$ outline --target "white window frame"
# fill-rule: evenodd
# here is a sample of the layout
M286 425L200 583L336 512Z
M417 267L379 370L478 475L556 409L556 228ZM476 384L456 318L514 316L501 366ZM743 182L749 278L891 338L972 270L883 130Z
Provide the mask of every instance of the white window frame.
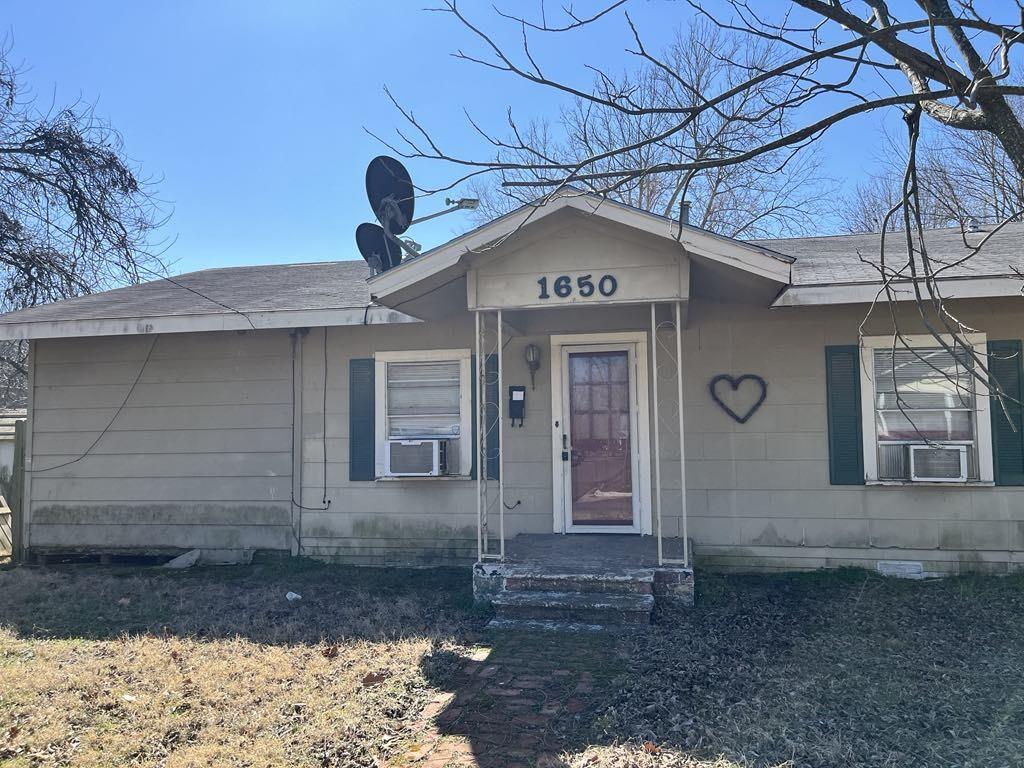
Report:
M472 354L470 349L438 349L432 350L398 351L378 352L374 354L375 370L375 474L378 479L401 479L422 480L426 478L401 478L385 477L385 451L387 439L386 424L387 386L387 364L394 362L412 362L435 363L459 361L460 395L459 474L454 477L469 478L471 474L472 462L472 389L470 365Z
M876 349L893 347L893 336L873 336L861 338L861 404L864 472L866 483L902 485L940 485L944 486L971 485L990 485L994 483L994 474L989 410L990 401L988 388L981 379L975 379L975 443L978 466L979 480L935 483L920 481L878 479L878 464L874 377L874 353ZM897 340L897 348L934 348L939 345L934 336L923 334L903 336L904 344ZM967 334L960 340L980 351L983 358L987 358L987 334ZM953 336L940 336L944 343L953 344Z

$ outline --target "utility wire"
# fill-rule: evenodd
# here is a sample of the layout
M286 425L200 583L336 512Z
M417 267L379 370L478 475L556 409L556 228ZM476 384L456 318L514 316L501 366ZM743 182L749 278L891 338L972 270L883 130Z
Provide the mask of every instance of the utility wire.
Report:
M111 428L118 417L124 409L140 380L151 358L160 334L154 334L153 340L140 369L127 393L111 419L88 448L80 455L74 459L57 465L40 469L26 469L25 471L31 473L44 472L62 468L78 462L90 454L104 436Z
M38 469L24 470L30 473L46 472L62 468L74 464L88 456L113 425L120 414L124 409L142 377L151 358L160 334L156 333L153 337L151 345L139 371L125 397L111 419L88 448L80 455L74 459L54 466ZM215 304L243 317L249 324L254 331L258 329L246 313L207 295L170 277L163 275L140 264L135 264L136 268L144 271Z

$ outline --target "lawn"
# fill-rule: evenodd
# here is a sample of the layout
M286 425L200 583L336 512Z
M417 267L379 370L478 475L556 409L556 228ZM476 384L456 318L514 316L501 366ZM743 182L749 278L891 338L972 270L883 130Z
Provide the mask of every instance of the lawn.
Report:
M733 768L737 766L1016 766L1024 763L1024 578L973 577L930 582L894 582L860 571L765 577L698 574L698 607L644 634L613 637L489 635L470 606L467 571L364 570L293 561L281 564L177 572L76 566L47 569L0 569L0 766L439 766L443 765ZM284 599L288 590L303 595L297 602Z

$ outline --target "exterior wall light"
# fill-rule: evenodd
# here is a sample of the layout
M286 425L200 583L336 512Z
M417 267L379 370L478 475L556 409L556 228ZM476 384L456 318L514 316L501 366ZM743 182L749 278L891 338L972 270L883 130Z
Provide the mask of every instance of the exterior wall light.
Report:
M541 351L538 345L532 344L528 344L525 348L525 358L529 371L531 379L531 389L535 389L535 372L540 369L541 361Z

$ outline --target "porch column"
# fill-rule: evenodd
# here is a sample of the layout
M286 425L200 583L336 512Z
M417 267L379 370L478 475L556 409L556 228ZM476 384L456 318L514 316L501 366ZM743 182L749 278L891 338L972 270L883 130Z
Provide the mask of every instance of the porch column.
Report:
M490 449L497 444L499 461L503 461L504 414L502 401L503 371L502 349L503 343L503 319L501 310L494 312L474 310L476 375L473 384L475 391L476 449L475 453L477 498L478 560L505 560L504 511L504 468L499 466L497 480L491 477L488 470L489 458L495 452ZM492 551L492 537L491 524L495 510L498 524L498 552ZM491 370L489 363L492 359L495 367Z
M481 317L479 311L474 311L475 330L474 335L474 358L476 362L475 379L473 383L475 390L475 427L477 474L476 478L478 543L478 561L483 561L485 550L485 527L484 518L482 478L485 470L481 465L481 458L485 453L481 448L484 431L483 420L484 408L482 407L484 390L483 383L484 378L481 351Z
M683 383L682 348L682 311L681 302L675 301L675 309L676 354L677 368L676 374L677 384L679 444L681 508L681 534L683 541L683 567L689 567L690 555L689 551L686 488L685 447Z
M658 386L659 382L658 365L658 349L659 343L657 337L656 304L652 302L650 306L651 341L651 365L653 428L653 460L655 503L655 534L657 538L657 553L659 565L663 564L662 491L660 464L660 415Z
M496 347L497 385L497 401L496 406L498 429L497 439L498 443L498 460L499 464L498 473L499 535L500 544L499 553L499 559L505 561L505 540L504 517L505 508L504 489L505 472L503 467L504 457L504 446L503 441L504 421L503 353L503 316L501 308L497 312L497 343Z
M675 332L675 375L677 384L676 397L678 412L680 478L680 534L683 541L683 558L666 558L664 553L662 507L663 492L661 475L660 408L658 359L660 342L657 336L660 327L656 318L656 303L651 303L650 310L652 361L653 437L654 505L656 528L658 565L681 565L689 568L688 530L685 468L685 438L683 404L682 327L682 316L681 301L674 303L674 319L661 324L667 327L673 327ZM673 352L667 345L663 351L671 360Z

